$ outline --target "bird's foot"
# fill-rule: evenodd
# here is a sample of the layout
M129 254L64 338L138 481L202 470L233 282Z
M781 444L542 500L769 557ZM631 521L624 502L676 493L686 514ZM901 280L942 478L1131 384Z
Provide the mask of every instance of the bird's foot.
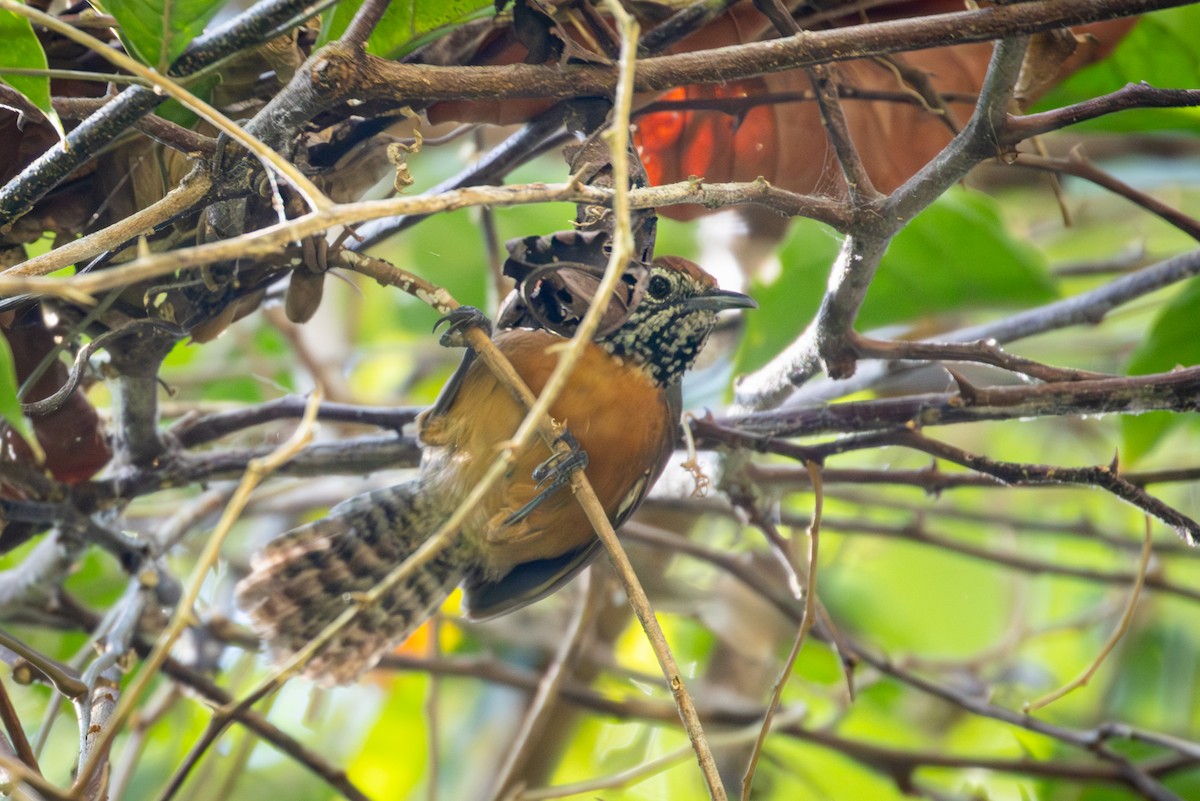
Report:
M466 331L471 328L479 328L490 336L492 331L492 324L489 318L478 308L471 306L460 306L437 320L434 326L434 332L445 323L447 327L440 337L439 342L442 346L454 348L469 347L465 335Z
M542 503L563 487L570 483L571 474L576 470L586 469L588 462L588 455L569 431L565 431L554 444L565 446L565 449L558 449L547 459L534 469L532 476L537 482L538 494L522 507L507 518L505 523L509 525L521 522L526 518Z

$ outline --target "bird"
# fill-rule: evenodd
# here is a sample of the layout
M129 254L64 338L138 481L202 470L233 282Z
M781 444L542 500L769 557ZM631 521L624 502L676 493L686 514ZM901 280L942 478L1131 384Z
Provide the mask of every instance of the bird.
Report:
M701 352L721 310L756 307L748 295L722 289L701 267L681 257L663 256L648 263L631 261L598 334L583 347L581 358L549 413L568 430L566 450L538 441L516 455L510 470L469 514L453 542L373 604L364 607L311 657L302 672L322 684L348 684L358 679L440 608L456 587L463 586L463 610L471 619L486 619L515 610L558 590L596 554L600 540L566 484L571 470L581 466L615 528L636 509L666 465L676 441L681 411L679 383ZM350 498L331 509L328 516L283 534L252 556L249 574L237 584L237 601L277 662L293 656L428 539L483 477L499 448L513 437L526 412L489 368L469 353L433 406L418 419L418 435L424 449L418 475L409 481ZM539 324L537 315L507 315L520 323L494 332L492 341L534 393L540 393L557 363L556 346L566 341L569 325ZM577 297L569 297L545 270L534 278L547 284L521 287L517 294L533 304L562 303L556 321L579 309L579 276L569 283ZM451 320L452 327L482 323L467 312ZM598 285L598 276L581 284Z

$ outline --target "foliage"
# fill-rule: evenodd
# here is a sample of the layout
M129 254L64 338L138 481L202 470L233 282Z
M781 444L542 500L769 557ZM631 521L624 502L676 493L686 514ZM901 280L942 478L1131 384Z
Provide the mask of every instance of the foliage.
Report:
M816 624L799 651L757 764L753 799L1184 799L1200 797L1199 549L1184 540L1197 515L1195 393L1170 390L1200 362L1200 264L1110 303L1099 296L1174 263L1197 264L1196 93L1178 92L1169 107L1136 108L991 149L965 180L951 170L873 197L852 198L823 128L815 128L826 170L812 193L772 174L773 199L751 175L661 186L658 202L738 208L687 222L659 219L656 251L699 259L729 286L744 281L760 307L719 330L682 389L709 494L697 500L683 450L622 535L701 716L727 791L736 796L776 680L787 665L812 577L802 555L816 530ZM25 268L0 273L0 328L43 323L59 342L27 355L0 343L0 414L35 444L47 436L16 392L39 360L61 367L66 396L103 412L115 456L102 473L70 476L7 454L0 469L0 633L3 647L1 769L27 798L67 798L82 755L106 766L109 798L404 798L547 797L563 784L579 799L703 798L708 792L655 655L605 559L557 595L492 622L464 620L453 596L441 614L357 685L327 689L298 677L259 697L274 674L232 593L263 543L359 492L400 482L416 465L411 412L432 402L460 359L429 334L443 310L353 268L341 246L371 235L370 253L449 291L459 303L496 308L504 241L571 228L583 198L554 188L576 171L592 202L607 189L548 138L508 168L472 180L518 188L477 201L462 193L435 209L404 207L412 227L345 216L353 231L297 232L311 212L299 190L181 114L187 132L150 117L140 132L90 145L68 191L53 192L3 235L20 263L47 245L98 238L137 211L163 214L72 261L56 285L15 282ZM494 73L525 89L497 101L540 121L551 73L582 82L614 61L599 23L582 14L540 18L533 3L390 3L348 66L335 56L366 2L341 2L302 26L306 4L277 2L292 33L240 51L200 78L211 101L301 169L341 212L361 196L386 191L414 202L448 197L444 183L501 152L497 128L414 121L409 105L439 116L437 90L461 102L464 84ZM1035 107L1046 112L1103 97L1134 80L1178 89L1197 86L1196 5L1147 15L1109 58L1068 78ZM123 45L160 71L182 57L222 4L109 2ZM306 397L318 384L327 395L315 441L262 484L236 519L235 484L297 429ZM330 90L303 67L327 56L323 68L444 80L420 100L387 95L386 80ZM865 170L912 158L870 115L851 118L854 144L877 149ZM494 66L501 45L571 41L543 65ZM1091 666L1115 631L1122 635L1089 682L1051 705L1025 708ZM871 277L861 298L839 296L838 254ZM1071 147L1119 186L1067 175ZM552 685L532 740L518 726L539 688ZM0 8L0 33L28 46L34 28ZM758 379L791 376L786 403L754 394ZM9 84L48 112L49 79ZM33 160L27 133L12 133L13 175ZM22 729L33 740L42 776L23 774ZM925 108L905 94L842 103ZM13 48L2 66L45 66L42 57ZM463 79L419 63L429 44ZM230 241L241 249L214 261L182 261ZM643 28L671 18L667 4L645 4ZM734 45L744 64L759 58L749 35ZM58 101L93 101L98 94L55 88ZM212 184L173 208L168 200L204 179ZM199 600L173 625L177 604L194 587ZM63 705L74 681L87 683L85 700ZM848 348L855 375L831 380ZM278 228L287 237L261 248L254 236ZM66 57L40 29L52 66ZM577 642L565 635L579 614L587 621ZM74 798L102 798L106 790L89 783ZM139 266L159 271L99 285ZM392 192L401 164L415 182ZM152 662L171 631L183 636ZM774 131L785 148L801 131ZM781 231L781 203L797 218ZM871 236L887 244L872 263ZM821 466L816 492L806 460ZM568 125L590 116L572 106ZM762 21L748 1L737 12Z
M16 89L34 106L54 121L58 120L50 101L50 78L36 75L6 73L3 68L14 68L24 70L44 70L47 65L46 57L29 21L8 10L0 10L0 36L7 45L0 59L0 80Z
M1200 81L1200 49L1191 33L1200 22L1200 10L1193 5L1159 12L1143 20L1111 56L1071 77L1041 100L1040 107L1050 108L1084 100L1124 84L1144 81L1162 87L1193 87ZM1165 129L1191 133L1196 130L1197 113L1195 109L1141 109L1082 123L1081 130L1126 132Z
M491 9L493 4L484 0L456 0L434 3L417 0L401 0L389 3L378 24L367 41L366 47L368 52L390 58L398 58L404 56L418 45L450 26L478 16ZM351 0L347 2L340 2L324 18L319 43L340 38L355 13L362 7L362 2Z
M159 3L152 0L107 0L100 6L116 18L123 36L132 51L146 64L163 73L187 47L190 42L203 31L224 4L221 0L165 0Z

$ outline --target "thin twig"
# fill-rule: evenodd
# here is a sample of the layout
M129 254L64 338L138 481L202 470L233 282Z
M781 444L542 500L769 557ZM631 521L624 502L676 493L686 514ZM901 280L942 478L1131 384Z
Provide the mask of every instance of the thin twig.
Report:
M288 756L309 770L350 801L368 801L367 796L347 779L345 772L330 764L323 754L302 744L270 722L261 714L253 710L244 710L235 714L234 720L254 733L281 753ZM211 706L220 707L232 703L232 697L206 677L173 659L168 658L163 664L163 672L180 685L190 689ZM151 647L147 644L139 642L135 644L139 653L149 654Z
M856 349L861 357L894 360L962 361L988 364L1045 381L1072 381L1115 377L1110 374L1052 366L1006 352L991 340L982 340L970 343L915 341L885 341L854 334L853 341Z
M580 470L572 474L572 488L616 565L631 602L661 663L714 798L722 800L725 796L693 704L651 608L599 502ZM574 337L560 352L560 359L540 395L531 403L525 419L483 479L453 515L425 544L363 599L364 604L414 569L408 562L429 558L443 547L467 512L504 472L507 455L525 447L534 433L548 434L544 424L547 412L573 371L575 363L589 344L604 309L601 304L593 304L578 326ZM606 273L594 296L607 298L623 274L632 249L632 236L628 226L628 167L621 173L621 162L625 157L628 133L626 124L623 135L614 136L610 148L613 157L614 217L618 225ZM494 346L481 331L469 329L469 342L511 389L524 384L509 366L495 359ZM452 310L450 296L413 276L399 276L397 285L440 309ZM354 269L378 271L381 277L389 265L381 261L347 254L344 263ZM312 643L281 667L281 671L295 668L320 646ZM628 120L628 100L626 96L613 117ZM351 608L330 627L341 626L354 617L357 609ZM625 35L624 57L632 60L628 43L636 37ZM620 131L619 121L612 130Z
M41 771L37 757L25 734L24 727L21 722L4 683L0 680L0 722L2 722L17 755L31 770L40 774Z
M576 795L590 794L594 796L597 791L622 789L636 784L687 760L693 753L691 746L685 746L669 753L614 774L574 783L521 791L515 797L515 801L542 801ZM714 734L708 739L714 747L727 748L747 743L760 734L761 726L756 722L737 731L730 731ZM780 711L774 718L773 725L778 728L795 726L806 716L808 710L801 708Z
M836 65L817 65L806 70L812 83L817 104L826 134L833 146L846 187L851 207L861 211L882 196L874 185L851 136L850 128L840 101Z
M170 712L183 697L178 687L173 683L163 685L130 720L128 735L123 747L120 761L114 764L110 779L110 797L116 799L125 798L128 787L132 781L137 766L141 761L149 729L163 717Z
M170 778L164 785L156 801L172 801L182 788L186 779L220 737L230 721L230 717L223 714L215 714L208 721L202 734L193 741L187 752L175 767Z
M935 456L993 476L1007 482L1079 485L1093 487L1104 490L1167 524L1186 542L1193 545L1200 541L1200 523L1123 478L1114 465L1073 468L1057 466L1006 462L971 453L943 442L931 439L917 432L907 431L896 435L894 444L913 448Z
M634 89L638 92L654 92L689 84L713 84L838 61L846 61L898 52L996 40L1188 4L1191 0L1089 0L1069 3L1062 0L1034 0L1022 3L998 5L971 10L807 31L798 36L694 51L639 60ZM611 96L616 82L616 68L603 64L555 65L514 64L473 68L468 78L459 68L399 63L367 55L359 69L348 71L352 83L342 86L356 98L410 104L416 101L498 99L529 97L558 99L585 96Z
M225 799L234 797L232 791L234 786L246 769L251 755L258 743L257 738L252 730L242 729L236 733L241 735L236 745L232 746L224 761L224 775L222 780L216 788L205 788L206 791L211 789L210 798ZM262 711L264 715L269 713L271 707L267 706ZM202 782L197 782L197 787L201 786ZM199 797L203 798L206 793L202 793ZM159 801L169 801L165 798ZM214 763L210 760L210 766Z
M367 0L361 4L341 37L342 42L356 46L365 48L368 40L379 23L389 4L387 0Z
M658 112L669 111L719 111L736 118L743 116L752 109L763 106L776 106L788 103L806 103L815 101L815 92L811 90L785 92L769 92L741 97L697 97L681 99L658 99L635 110L635 118ZM840 101L854 101L883 102L926 107L920 95L910 92L867 89L842 85L837 87ZM945 93L944 99L957 103L973 105L977 100L977 95L966 93Z
M104 84L133 84L145 86L147 81L137 76L125 75L117 72L111 73L82 70L45 68L22 68L6 66L0 69L0 74L8 75L23 76L45 77L58 80L71 80L96 82ZM52 102L57 103L58 98L52 98Z
M869 214L859 214L830 270L828 286L816 315L801 335L762 369L739 380L736 390L737 403L748 408L765 408L778 405L799 385L810 379L821 368L833 379L852 377L858 364L852 336L855 319L888 245L905 224L934 201L978 163L995 155L998 132L1005 121L1008 103L1024 57L1027 39L1002 40L995 48L973 117L965 128L939 154L887 198L873 203Z
M878 493L856 492L839 492L836 496L838 500L852 505L860 510L874 508L913 512L922 524L925 518L940 518L968 523L972 528L979 525L998 526L1020 535L1071 537L1100 542L1115 550L1140 553L1141 544L1104 529L1085 513L1072 520L1048 519L1040 514L1022 514L994 509L972 510L936 503L914 508L913 504L890 498ZM1181 557L1200 560L1200 550L1174 540L1156 542L1154 546L1155 554L1164 557ZM775 466L753 465L757 478L771 484ZM1141 484L1139 478L1145 474L1129 472L1123 476L1132 483ZM807 472L802 469L782 468L798 476L803 474L806 487L808 481ZM829 484L827 469L823 477L825 485ZM768 468L767 472L758 472L764 467ZM830 525L826 516L826 529Z
M503 206L551 202L583 202L599 206L612 203L612 190L576 184L542 184L470 187L430 196L406 197L341 204L243 234L237 237L158 254L143 255L132 261L99 272L62 278L42 277L75 263L61 259L59 248L0 274L0 295L39 294L64 297L77 302L87 302L88 296L184 270L229 260L274 257L291 242L307 238L331 228L369 220L408 215L422 215L480 205ZM837 226L845 222L834 201L808 198L771 187L765 180L738 184L704 185L688 182L631 191L630 197L632 208L649 208L672 203L726 204L733 196L743 203L762 203L790 214L800 213L797 207L810 210L804 213Z
M569 663L577 653L590 626L594 610L589 589L592 570L586 570L576 582L579 599L557 649L543 671L542 678L512 739L505 758L492 782L492 801L508 798L514 789L522 768L534 750L541 747L540 736L553 710L552 704L568 675Z
M807 436L824 433L844 434L893 431L905 427L927 427L993 420L1017 420L1026 418L1128 413L1161 410L1184 412L1200 410L1200 366L1142 376L1090 378L1049 383L978 387L960 380L957 392L925 394L832 404L811 404L720 419L694 419L691 427L704 446L729 445L780 453L803 460L879 444L845 439L819 445L798 447L792 452L777 448L772 438Z
M144 117L133 126L141 132L161 143L188 155L212 156L216 151L218 141L213 137L205 136L159 116L151 114ZM71 97L53 97L52 101L56 112L64 119L75 119L84 118L108 103L110 99Z
M302 417L307 406L307 399L294 394L255 405L201 415L185 415L168 430L168 435L185 448L193 448L254 426L285 419L298 419ZM357 424L399 431L405 426L413 422L422 409L418 407L372 406L323 402L316 413L319 421Z
M1079 325L1093 326L1104 320L1115 310L1160 289L1182 282L1200 273L1200 249L1188 251L1116 278L1094 289L995 320L939 334L936 339L941 342L969 342L994 340L999 344L1009 343L1045 333ZM834 397L843 397L874 386L882 379L906 368L872 363L860 368L852 378L837 382ZM808 399L820 400L823 405L830 399L831 381L819 380L797 390L791 400L798 405Z
M1200 220L1121 180L1094 165L1076 148L1065 158L1053 158L1027 153L1018 153L1012 165L1073 176L1100 186L1153 214L1194 239L1200 240Z
M802 616L792 646L775 682L763 719L761 728L753 746L748 764L742 780L742 801L750 801L755 772L765 746L766 739L772 728L774 717L781 704L783 691L790 677L807 635L815 622L818 548L824 498L820 466L813 462L807 462L806 467L811 478L814 495L814 506L812 519L807 531L809 542L807 561L807 579ZM800 573L799 565L795 565L795 572Z
M451 517L424 545L361 600L370 604L376 594L385 591L416 568L408 563L429 558L446 544L468 512L503 473L507 454L518 452L536 434L553 439L553 429L546 426L547 413L584 350L589 345L604 310L600 304L593 304L578 326L574 337L560 352L559 361L536 400L483 332L471 328L467 332L469 343L516 396L528 404L529 413L482 480ZM645 630L679 706L680 712L714 799L724 799L724 792L692 702L651 608L599 502L581 471L572 473L572 488L613 560L625 585L628 597ZM607 297L623 274L633 246L629 223L627 148L629 101L628 88L619 91L610 150L612 154L614 191L613 202L616 225L612 252L603 278L594 296ZM441 310L448 311L457 305L447 293L416 277L404 273L380 260L349 254L340 257L345 265L396 285ZM351 608L319 635L317 640L279 668L283 671L294 669L308 658L331 633L354 617L357 609ZM623 31L623 64L633 60L631 43L637 36ZM251 694L247 701L268 689L265 685ZM614 7L614 13L620 20L625 12ZM632 75L631 68L622 74Z
M1075 124L1124 110L1143 108L1174 108L1200 105L1200 90L1191 89L1157 88L1143 81L1127 84L1119 90L1078 103L1040 113L1011 116L1005 131L1004 138L1007 143L1012 144L1043 134L1053 132Z
M920 692L943 700L971 714L997 720L1048 736L1060 742L1085 751L1110 764L1114 769L1117 780L1140 792L1151 801L1182 801L1178 797L1132 760L1102 744L1096 730L1081 730L1053 724L992 703L972 690L960 688L953 683L938 683L904 669L871 649L855 646L855 654L862 662Z
M5 749L0 754L0 772L8 774L7 786L18 787L23 783L27 784L42 797L54 801L78 801L71 794L46 779L39 773L22 761L11 756L9 750Z
M48 679L58 693L71 700L85 696L89 691L87 685L79 679L77 672L71 668L41 653L0 628L0 646L13 652Z
M57 18L13 0L0 0L0 8L27 18L32 22L50 29L91 50L123 70L142 78L159 92L175 100L207 121L285 177L305 199L313 209L327 208L333 203L295 166L212 106L196 96L169 77L145 66L139 62L73 26L64 23Z
M775 728L800 741L815 744L845 755L875 770L893 768L906 773L920 766L994 770L1021 775L1064 778L1127 784L1119 765L1112 764L1107 755L1100 755L1109 765L1091 765L1073 761L1048 762L1026 758L1007 759L894 749L841 737L818 728L782 725L778 715ZM1095 729L1078 730L1055 726L985 702L969 689L960 690L930 682L857 645L865 656L861 657L901 683L977 714L998 719L1019 728L1029 729L1090 754L1097 739L1126 738L1157 744L1177 752L1180 758L1143 763L1148 776L1193 768L1200 755L1197 744L1156 732L1135 729L1121 724L1105 724ZM492 660L462 658L437 662L394 656L385 659L384 666L403 671L437 672L446 676L467 677L530 691L536 687L538 678L533 672ZM609 695L570 682L562 688L564 698L584 708L608 717L663 722L673 721L677 714L671 705L642 698L613 699ZM712 700L705 708L705 718L722 725L747 726L745 742L758 735L764 710ZM724 744L719 733L712 738L714 742Z
M705 738L697 711L648 599L598 499L581 471L574 471L571 480L578 500L608 552L636 615L658 660L673 695L713 801L725 801L726 794L710 748ZM616 20L621 34L621 49L619 75L612 119L610 146L614 192L613 214L614 222L613 247L604 277L593 297L608 298L623 274L633 249L633 235L630 227L628 146L629 122L636 55L637 24L618 2L610 0L608 7ZM564 384L573 360L583 353L584 339L589 342L605 310L602 304L592 304L580 324L568 351L562 355L539 400L549 403L547 396L561 372Z
M276 254L290 242L300 240L339 225L349 225L364 220L410 213L429 213L485 204L506 206L530 202L573 201L596 193L583 193L572 184L538 184L501 187L477 187L449 192L433 197L398 198L342 204L240 235L234 239L216 241L167 253L144 255L130 262L99 272L59 279L41 277L70 265L74 261L61 261L56 250L21 265L23 274L0 273L0 294L44 293L60 294L66 291L90 295L183 270L238 258L266 257Z
M1019 551L999 550L966 542L929 531L919 524L893 526L861 520L840 520L826 517L824 529L847 534L901 539L1030 574L1060 576L1107 585L1128 586L1138 581L1136 572L1127 570L1103 570L1041 559ZM1200 589L1185 582L1176 582L1163 575L1155 573L1143 577L1144 587L1191 602L1200 602ZM783 515L786 522L800 524L806 521Z
M222 543L241 513L256 486L280 465L287 461L311 439L321 394L318 388L311 394L309 409L292 436L265 458L252 461L199 557L191 579L166 629L159 636L152 651L146 658L139 673L129 683L107 725L97 736L97 742L90 758L76 778L75 787L85 787L118 733L133 712L141 696L156 677L159 669L167 658L171 649L192 619L194 605L208 576L209 570L216 564Z
M212 188L212 178L206 170L198 168L193 170L176 186L160 199L98 231L68 242L40 256L28 260L4 271L0 281L21 276L39 276L87 260L107 251L114 250L138 237L152 233L158 225L184 213L203 201Z
M1033 701L1025 703L1022 708L1026 714L1039 710L1087 684L1130 627L1140 594L1144 585L1152 551L1152 532L1150 515L1145 516L1145 534L1135 579L1124 610L1117 626L1091 664L1073 679L1061 687Z

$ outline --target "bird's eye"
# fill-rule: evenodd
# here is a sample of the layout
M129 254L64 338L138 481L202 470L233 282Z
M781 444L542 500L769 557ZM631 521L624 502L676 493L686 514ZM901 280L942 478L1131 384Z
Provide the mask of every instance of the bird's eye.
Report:
M671 289L671 282L663 276L659 275L653 275L649 280L647 287L648 294L655 300L664 300L670 295Z

